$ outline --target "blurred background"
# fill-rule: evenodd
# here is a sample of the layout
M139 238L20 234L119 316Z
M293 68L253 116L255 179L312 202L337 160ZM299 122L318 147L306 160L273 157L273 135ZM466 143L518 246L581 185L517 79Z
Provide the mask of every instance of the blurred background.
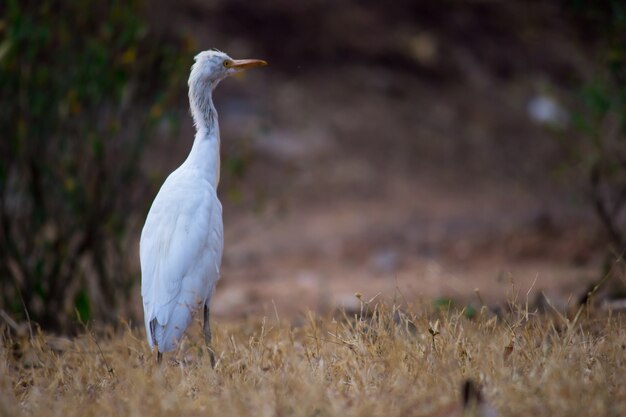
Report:
M0 3L0 311L4 319L31 320L50 330L71 331L79 318L105 323L125 319L142 322L138 237L150 204L165 177L184 160L195 135L188 110L186 78L196 52L215 47L237 58L263 58L271 66L222 83L214 95L222 130L222 179L218 193L224 205L225 249L222 273L212 312L223 319L262 314L290 316L310 309L322 312L358 306L356 295L409 303L418 299L471 306L496 305L518 291L545 292L557 306L575 305L604 276L602 302L623 297L626 230L626 4L616 0L475 1L399 0L394 2L334 0L248 2L243 0L67 1L8 0Z

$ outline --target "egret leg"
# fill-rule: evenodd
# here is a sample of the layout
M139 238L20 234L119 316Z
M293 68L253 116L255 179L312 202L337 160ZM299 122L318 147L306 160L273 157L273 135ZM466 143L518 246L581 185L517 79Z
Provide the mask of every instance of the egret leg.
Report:
M159 350L158 347L158 343L155 337L156 322L156 318L150 321L150 327L152 338L153 343L154 345L154 349L152 350L156 351L157 357L157 364L160 364L162 359L162 354Z
M214 352L211 343L212 337L209 320L210 312L208 305L204 305L204 317L203 330L206 348L207 348L210 358L211 366L215 368L215 361Z

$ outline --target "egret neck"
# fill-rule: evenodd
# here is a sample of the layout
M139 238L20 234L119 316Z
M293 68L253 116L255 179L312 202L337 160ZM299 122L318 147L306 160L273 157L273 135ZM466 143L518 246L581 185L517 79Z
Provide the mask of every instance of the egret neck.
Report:
M189 91L189 96L191 112L196 130L196 134L192 148L184 164L186 166L198 171L202 177L208 181L216 191L219 180L220 162L220 138L217 112L213 104L212 93L214 85L211 83L203 83L199 82L191 85Z

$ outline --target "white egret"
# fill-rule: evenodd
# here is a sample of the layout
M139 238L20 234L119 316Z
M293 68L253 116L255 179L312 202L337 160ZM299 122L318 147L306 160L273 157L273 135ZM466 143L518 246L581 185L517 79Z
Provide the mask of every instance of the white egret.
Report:
M190 107L196 130L193 146L187 158L179 168L172 172L164 182L151 207L141 234L140 253L144 315L147 337L151 348L156 350L159 363L163 352L174 350L189 325L195 312L203 306L204 318L203 329L205 341L213 366L214 362L209 321L210 301L219 277L223 246L222 208L216 192L220 174L220 138L217 113L212 100L212 92L219 82L229 76L245 69L268 65L264 60L235 60L220 51L211 50L199 53L195 59L188 82Z

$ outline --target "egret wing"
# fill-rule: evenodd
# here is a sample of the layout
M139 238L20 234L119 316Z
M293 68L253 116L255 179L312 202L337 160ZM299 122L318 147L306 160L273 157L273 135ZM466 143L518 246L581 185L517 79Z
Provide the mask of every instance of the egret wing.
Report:
M191 276L186 285L200 297L208 297L207 290L211 290L218 278L223 245L223 234L220 203L212 186L207 182L194 180L185 182L184 178L173 175L164 183L151 208L141 235L140 250L142 277L142 293L146 326L149 332L149 322L155 317L160 325L164 326L168 323L182 289L184 278Z

